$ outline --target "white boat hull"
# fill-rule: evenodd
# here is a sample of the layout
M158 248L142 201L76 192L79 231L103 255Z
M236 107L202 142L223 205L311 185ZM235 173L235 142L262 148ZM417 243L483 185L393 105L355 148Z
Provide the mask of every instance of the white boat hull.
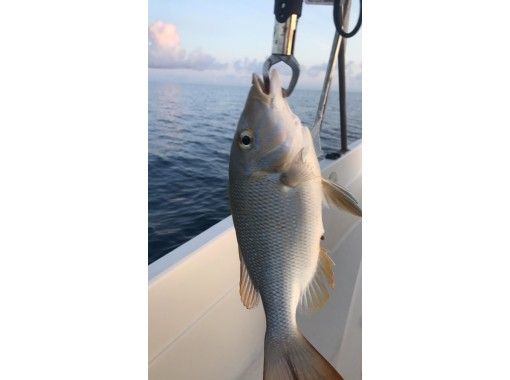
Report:
M149 378L153 380L166 379L186 380L197 379L223 380L234 379L262 380L263 348L265 321L262 304L251 310L244 309L239 296L239 262L236 237L230 216L149 266ZM298 323L303 333L310 341L340 372L346 380L361 379L361 220L335 208L324 208L325 242L335 263L335 274L336 286L329 301L323 309L310 317L298 316ZM351 147L350 151L337 161L321 161L323 175L328 178L331 174L336 182L348 188L361 201L362 174L361 169L361 142Z

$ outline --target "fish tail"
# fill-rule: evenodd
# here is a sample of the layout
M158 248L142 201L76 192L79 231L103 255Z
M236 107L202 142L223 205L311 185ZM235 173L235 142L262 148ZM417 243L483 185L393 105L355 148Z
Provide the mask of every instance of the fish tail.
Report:
M275 338L266 337L264 349L264 380L321 380L325 379L330 380L344 380L336 370L310 343L300 332L298 332L290 336Z

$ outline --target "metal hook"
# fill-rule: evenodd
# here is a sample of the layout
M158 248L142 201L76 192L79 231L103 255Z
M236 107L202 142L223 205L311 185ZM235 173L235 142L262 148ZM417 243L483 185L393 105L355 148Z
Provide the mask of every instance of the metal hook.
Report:
M287 64L292 70L292 75L291 80L287 89L282 89L284 98L290 96L293 91L295 87L300 74L300 69L299 64L294 56L290 55L272 54L265 62L263 66L263 74L264 82L266 89L269 89L269 82L270 84L269 75L269 71L271 67L279 62L283 62Z

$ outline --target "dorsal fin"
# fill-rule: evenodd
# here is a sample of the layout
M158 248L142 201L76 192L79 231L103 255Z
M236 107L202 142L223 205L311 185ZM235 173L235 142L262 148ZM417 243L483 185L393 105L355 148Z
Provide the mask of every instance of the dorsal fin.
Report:
M329 291L326 284L333 289L335 285L333 268L334 264L333 260L329 256L326 248L320 247L319 260L316 272L313 278L301 296L300 305L301 310L314 312L321 309L329 299Z
M239 289L242 303L248 310L254 307L258 304L259 298L259 292L255 288L252 282L241 252L239 248L240 270L240 278Z

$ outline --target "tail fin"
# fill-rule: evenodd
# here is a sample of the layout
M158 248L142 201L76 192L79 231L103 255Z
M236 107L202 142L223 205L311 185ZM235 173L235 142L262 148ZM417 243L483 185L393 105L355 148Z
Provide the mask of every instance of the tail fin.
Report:
M279 340L268 340L266 337L264 352L264 380L343 380L339 373L335 369L306 339L300 332L295 335Z

